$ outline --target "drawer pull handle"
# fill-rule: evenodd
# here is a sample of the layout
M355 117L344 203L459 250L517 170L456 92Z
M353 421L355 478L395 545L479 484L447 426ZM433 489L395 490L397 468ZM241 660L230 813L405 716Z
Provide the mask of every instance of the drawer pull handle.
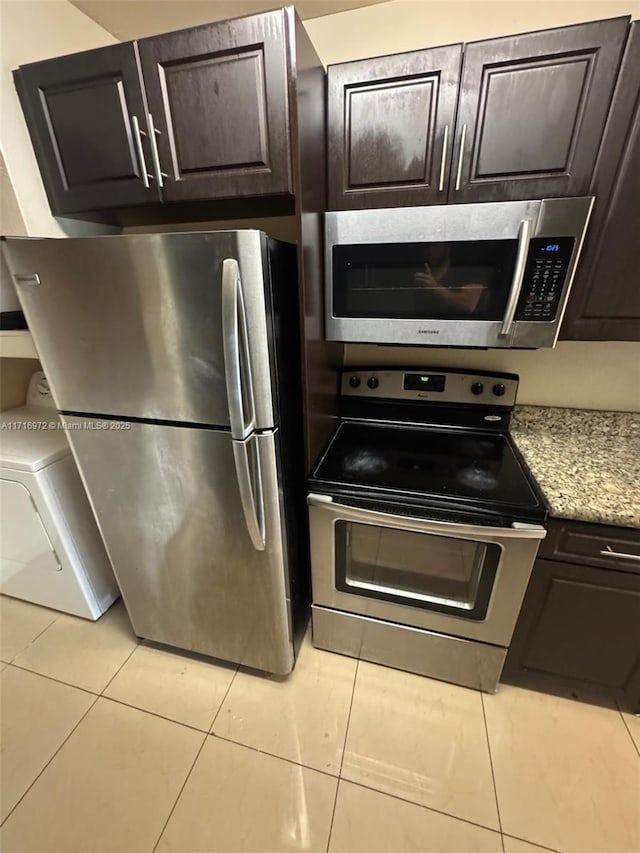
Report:
M607 545L604 549L600 550L600 555L607 557L614 557L633 561L640 562L640 555L636 555L632 554L614 551Z

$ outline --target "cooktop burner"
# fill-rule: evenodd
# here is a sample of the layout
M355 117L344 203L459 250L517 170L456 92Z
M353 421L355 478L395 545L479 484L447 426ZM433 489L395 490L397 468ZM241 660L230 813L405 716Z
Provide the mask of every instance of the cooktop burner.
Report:
M347 422L341 423L327 452L315 472L314 479L341 485L357 490L363 489L394 493L409 497L423 497L500 505L505 509L535 509L541 504L506 434L437 427Z

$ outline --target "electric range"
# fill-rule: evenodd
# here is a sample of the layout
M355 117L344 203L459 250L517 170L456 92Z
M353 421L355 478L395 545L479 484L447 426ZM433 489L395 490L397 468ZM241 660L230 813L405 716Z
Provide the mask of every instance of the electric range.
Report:
M432 371L396 370L357 370L344 373L341 380L341 420L334 436L308 483L313 589L313 632L317 646L489 691L495 691L541 538L548 508L507 430L516 399L518 378L515 374L440 369Z

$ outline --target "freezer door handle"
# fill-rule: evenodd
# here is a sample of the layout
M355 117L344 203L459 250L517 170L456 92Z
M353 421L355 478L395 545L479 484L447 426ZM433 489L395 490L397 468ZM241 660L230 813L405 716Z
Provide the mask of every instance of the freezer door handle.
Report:
M248 531L254 547L258 552L266 549L266 534L264 496L259 450L256 436L252 436L243 441L233 441L233 450L237 479L244 516Z
M222 270L222 322L225 375L231 430L233 439L241 440L247 437L255 427L255 408L248 341L246 315L238 261L233 258L228 258L223 261Z

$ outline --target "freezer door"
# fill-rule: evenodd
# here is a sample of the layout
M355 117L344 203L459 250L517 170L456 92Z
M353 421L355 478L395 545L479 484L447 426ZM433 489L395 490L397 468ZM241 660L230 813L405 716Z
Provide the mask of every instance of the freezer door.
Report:
M241 231L153 234L67 239L10 239L3 241L5 254L58 409L66 411L231 427L229 403L235 413L235 438L244 437L254 428L271 428L277 421L273 406L269 336L270 311L265 283L266 237L260 231ZM235 379L230 402L227 394L230 378ZM223 278L227 278L227 300L223 300Z
M276 459L276 431L251 436L247 441L248 485L253 497L241 496L233 441L229 431L95 420L65 416L70 440L135 631L141 637L266 671L285 675L293 666L288 570L283 544L284 522L280 513ZM255 507L256 527L264 533L256 548L250 528L251 506Z

